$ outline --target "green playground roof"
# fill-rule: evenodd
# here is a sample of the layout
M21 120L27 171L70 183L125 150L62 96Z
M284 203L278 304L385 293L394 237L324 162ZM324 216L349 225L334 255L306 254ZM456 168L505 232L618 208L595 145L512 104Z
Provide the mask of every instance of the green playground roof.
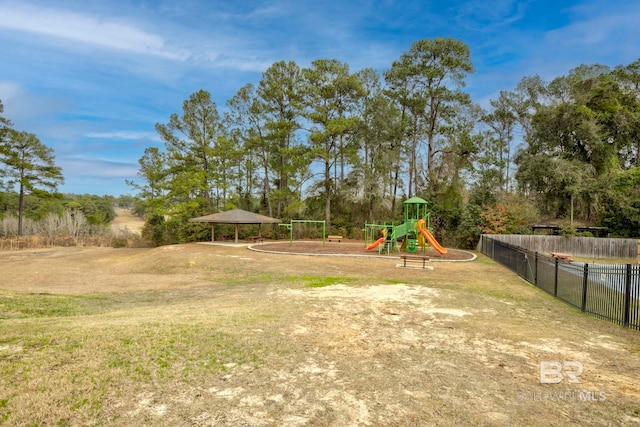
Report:
M411 198L405 201L404 204L427 204L427 201L419 197L411 197Z

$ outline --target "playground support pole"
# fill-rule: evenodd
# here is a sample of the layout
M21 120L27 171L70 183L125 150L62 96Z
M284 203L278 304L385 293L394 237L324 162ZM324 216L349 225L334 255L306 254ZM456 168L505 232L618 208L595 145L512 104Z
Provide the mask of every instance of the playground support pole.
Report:
M292 223L288 223L290 224L277 224L280 226L287 227L289 229L290 233L290 246L292 246Z
M290 231L290 246L292 246L293 238L293 224L296 223L322 223L322 236L323 248L325 245L326 223L324 220L290 220L290 224L278 224L285 227L288 227Z
M322 244L324 248L325 246L326 228L326 224L325 221L322 221Z

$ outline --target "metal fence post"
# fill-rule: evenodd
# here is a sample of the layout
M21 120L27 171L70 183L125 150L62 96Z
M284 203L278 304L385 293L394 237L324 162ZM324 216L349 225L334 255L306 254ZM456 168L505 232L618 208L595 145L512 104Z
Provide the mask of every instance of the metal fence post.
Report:
M554 294L553 292L554 297L557 297L558 285L558 280L559 264L559 260L556 256L555 261L554 281Z
M534 254L534 284L537 288L538 284L538 254L537 250Z
M586 263L584 264L583 277L583 292L582 297L581 312L585 312L586 309L587 295L588 271L588 264Z
M623 324L626 328L629 326L630 318L630 313L631 291L631 268L632 268L631 264L626 264L625 285L624 303Z

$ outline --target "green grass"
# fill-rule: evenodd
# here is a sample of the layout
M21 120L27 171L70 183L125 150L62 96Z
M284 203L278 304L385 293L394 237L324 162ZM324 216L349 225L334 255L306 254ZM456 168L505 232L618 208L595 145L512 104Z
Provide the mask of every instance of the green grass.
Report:
M4 399L0 399L0 424L1 424L9 418L11 414L11 412L7 410L9 399L5 398Z
M309 275L303 276L290 276L284 279L279 279L291 282L302 282L304 285L304 287L313 288L320 288L340 284L346 284L351 282L355 280L354 278L346 277L323 276Z
M321 276L322 275L285 276L278 272L260 271L244 270L231 272L222 274L213 267L209 269L216 272L215 278L211 280L217 282L222 282L226 285L233 286L253 284L259 283L262 284L277 284L283 282L292 283L301 282L308 287L323 287L341 283L343 284L354 280L353 278L343 277Z
M258 366L262 363L261 346L258 342L244 342L233 334L224 332L215 327L201 324L182 324L162 325L153 323L146 326L143 333L137 328L132 331L124 330L118 331L117 336L113 336L108 345L103 346L99 351L105 355L105 368L114 369L134 382L145 382L171 379L177 381L186 381L194 375L212 374L224 372L231 366L253 365Z
M58 317L92 314L103 311L105 303L109 303L109 299L105 297L91 296L56 295L44 293L31 293L23 294L7 292L0 292L0 319L21 318Z
M252 332L256 325L277 321L277 315L259 310L224 312L208 311L206 305L197 305L188 293L175 295L176 300L167 303L165 294L142 292L108 298L85 296L59 296L35 294L2 293L2 312L10 310L12 316L0 318L0 425L33 419L31 414L47 414L47 420L35 420L35 425L78 425L78 421L100 418L105 422L109 419L102 406L112 398L122 399L121 391L134 398L152 385L164 390L184 389L193 384L214 383L229 372L256 369L264 364L265 355L279 351L278 342L268 347L262 342L265 335ZM137 305L136 297L143 301Z
M181 292L155 291L144 291L125 293L115 293L100 295L60 295L44 293L24 293L5 291L0 291L0 321L4 319L45 318L58 317L68 317L94 315L135 307L147 307L186 299L189 295L179 295Z

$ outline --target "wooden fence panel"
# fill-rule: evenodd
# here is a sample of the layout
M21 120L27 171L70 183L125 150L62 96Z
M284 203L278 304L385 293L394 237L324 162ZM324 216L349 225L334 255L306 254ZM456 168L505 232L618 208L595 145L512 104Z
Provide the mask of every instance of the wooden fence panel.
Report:
M636 239L612 238L574 237L551 236L541 235L486 235L490 238L516 246L524 248L530 251L537 252L548 255L553 252L567 253L575 256L588 257L600 259L614 258L619 259L636 259L640 261L640 240Z

